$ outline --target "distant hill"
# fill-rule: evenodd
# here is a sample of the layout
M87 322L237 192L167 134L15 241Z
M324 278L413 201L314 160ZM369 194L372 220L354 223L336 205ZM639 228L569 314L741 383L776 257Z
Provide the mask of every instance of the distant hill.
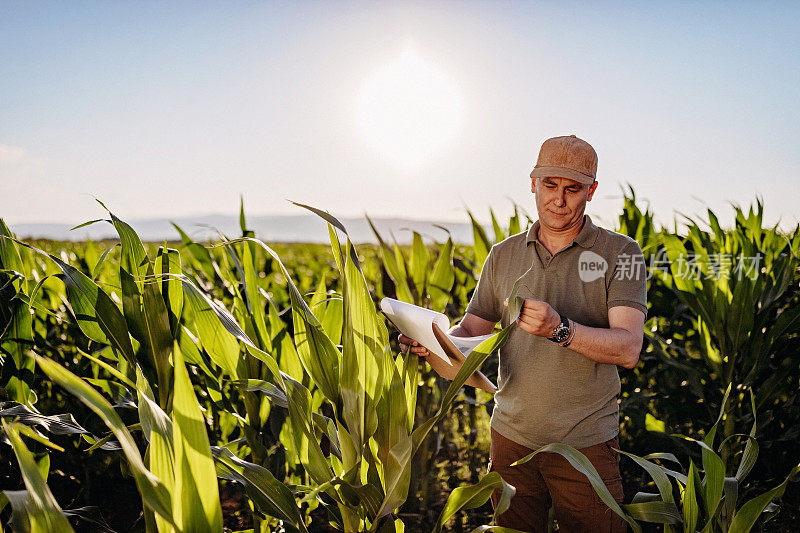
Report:
M171 219L162 218L126 220L139 234L143 241L181 240L173 225L173 221L195 240L200 241L219 238L219 232L232 238L241 235L238 217L223 215L208 215ZM322 219L314 215L288 215L284 216L254 216L247 219L248 228L254 231L259 239L269 242L312 242L329 243L327 225ZM410 243L412 236L411 230L433 237L438 241L446 239L447 233L441 227L446 228L456 242L470 244L474 241L471 225L467 223L425 221L397 218L372 218L374 223L384 239L391 241L392 235L402 244ZM56 240L82 241L88 239L97 240L118 238L114 228L108 222L99 222L70 232L70 225L45 223L10 224L11 230L21 238L42 238ZM365 217L340 219L355 243L377 242Z

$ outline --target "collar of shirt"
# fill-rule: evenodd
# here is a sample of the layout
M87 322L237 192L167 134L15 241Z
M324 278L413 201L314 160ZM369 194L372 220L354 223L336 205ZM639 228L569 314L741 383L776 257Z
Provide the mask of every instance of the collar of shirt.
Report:
M589 214L584 214L584 223L579 233L567 248L576 243L584 248L591 248L595 243L600 229L593 223ZM537 220L529 229L527 233L526 244L529 245L534 242L541 244L538 238L538 233L541 221Z

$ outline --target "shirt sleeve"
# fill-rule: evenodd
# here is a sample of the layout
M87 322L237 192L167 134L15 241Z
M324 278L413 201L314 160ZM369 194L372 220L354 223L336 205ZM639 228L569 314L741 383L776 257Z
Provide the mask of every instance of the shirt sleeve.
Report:
M642 252L637 242L630 240L618 254L608 285L607 309L618 306L626 306L641 310L647 317L647 285L646 266Z
M502 302L498 301L496 286L497 280L495 274L495 258L496 254L493 247L483 265L479 279L470 301L467 307L466 312L495 323L501 320L502 313Z

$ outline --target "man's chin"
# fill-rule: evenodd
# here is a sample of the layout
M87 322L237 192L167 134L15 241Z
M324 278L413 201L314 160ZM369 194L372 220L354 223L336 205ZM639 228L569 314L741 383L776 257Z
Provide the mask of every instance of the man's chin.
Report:
M564 215L560 215L552 212L548 212L545 217L547 224L551 227L555 229L561 229L565 228L569 226L571 220L567 214Z

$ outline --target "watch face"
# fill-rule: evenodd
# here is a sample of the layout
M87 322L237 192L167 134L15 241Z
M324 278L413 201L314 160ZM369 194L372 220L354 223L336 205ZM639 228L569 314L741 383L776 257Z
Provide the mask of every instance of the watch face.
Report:
M566 340L569 336L570 330L569 326L562 323L555 328L553 339L556 342L562 342Z

